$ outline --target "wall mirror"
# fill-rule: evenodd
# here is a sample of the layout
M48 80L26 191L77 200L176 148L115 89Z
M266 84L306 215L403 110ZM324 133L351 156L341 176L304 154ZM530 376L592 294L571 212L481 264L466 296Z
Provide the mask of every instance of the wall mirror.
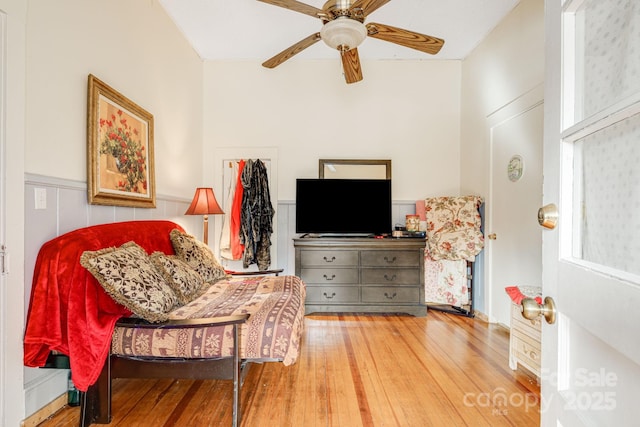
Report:
M372 160L350 159L319 159L319 179L391 179L391 160Z

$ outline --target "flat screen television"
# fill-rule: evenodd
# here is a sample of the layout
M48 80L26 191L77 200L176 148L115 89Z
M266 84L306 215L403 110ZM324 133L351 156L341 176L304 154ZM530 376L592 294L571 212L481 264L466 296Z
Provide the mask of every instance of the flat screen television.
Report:
M306 234L335 235L351 236L356 235L378 235L390 233L392 226L391 212L392 208L391 187L391 180L379 179L296 179L296 233Z

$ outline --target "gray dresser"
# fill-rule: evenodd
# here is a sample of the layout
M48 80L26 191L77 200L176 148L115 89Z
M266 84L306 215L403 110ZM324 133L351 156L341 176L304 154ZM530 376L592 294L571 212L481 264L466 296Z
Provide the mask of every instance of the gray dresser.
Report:
M424 257L425 239L403 238L399 239L391 238L380 239L370 238L320 238L294 238L295 256L295 272L307 285L305 313L326 312L407 313L417 316L425 316L427 309L424 299Z

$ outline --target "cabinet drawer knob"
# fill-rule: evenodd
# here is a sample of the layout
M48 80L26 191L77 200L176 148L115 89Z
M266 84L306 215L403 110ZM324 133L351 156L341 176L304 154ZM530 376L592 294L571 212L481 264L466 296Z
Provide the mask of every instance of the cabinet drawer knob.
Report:
M396 257L395 256L390 259L386 256L384 258L385 262L388 262L386 263L391 264L395 262L396 261Z
M331 293L330 297L325 291L323 294L326 299L333 299L335 296L336 295L335 292Z
M386 273L384 276L385 280L390 281L395 281L396 277L396 274L394 274L391 276L389 277Z
M324 261L328 263L331 263L335 261L336 257L334 256L333 256L330 258L329 258L325 256L324 258L323 256Z
M397 294L395 291L392 295L390 295L386 292L385 291L384 295L387 299L391 300L395 298Z
M332 274L331 277L328 277L325 273L323 276L325 280L330 281L331 281L336 277L335 274Z

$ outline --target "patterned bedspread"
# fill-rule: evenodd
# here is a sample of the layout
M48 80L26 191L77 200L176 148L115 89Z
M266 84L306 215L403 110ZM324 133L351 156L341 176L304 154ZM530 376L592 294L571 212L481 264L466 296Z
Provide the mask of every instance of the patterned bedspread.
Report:
M227 316L239 314L251 314L248 320L241 328L241 340L240 355L242 359L280 361L285 365L291 365L296 361L299 353L304 321L305 284L297 276L249 276L231 278L212 285L207 292L193 301L173 311L169 317L173 319L185 319ZM233 345L232 326L226 326L174 329L135 328L123 326L117 326L112 337L112 353L140 357L212 358L231 356Z

